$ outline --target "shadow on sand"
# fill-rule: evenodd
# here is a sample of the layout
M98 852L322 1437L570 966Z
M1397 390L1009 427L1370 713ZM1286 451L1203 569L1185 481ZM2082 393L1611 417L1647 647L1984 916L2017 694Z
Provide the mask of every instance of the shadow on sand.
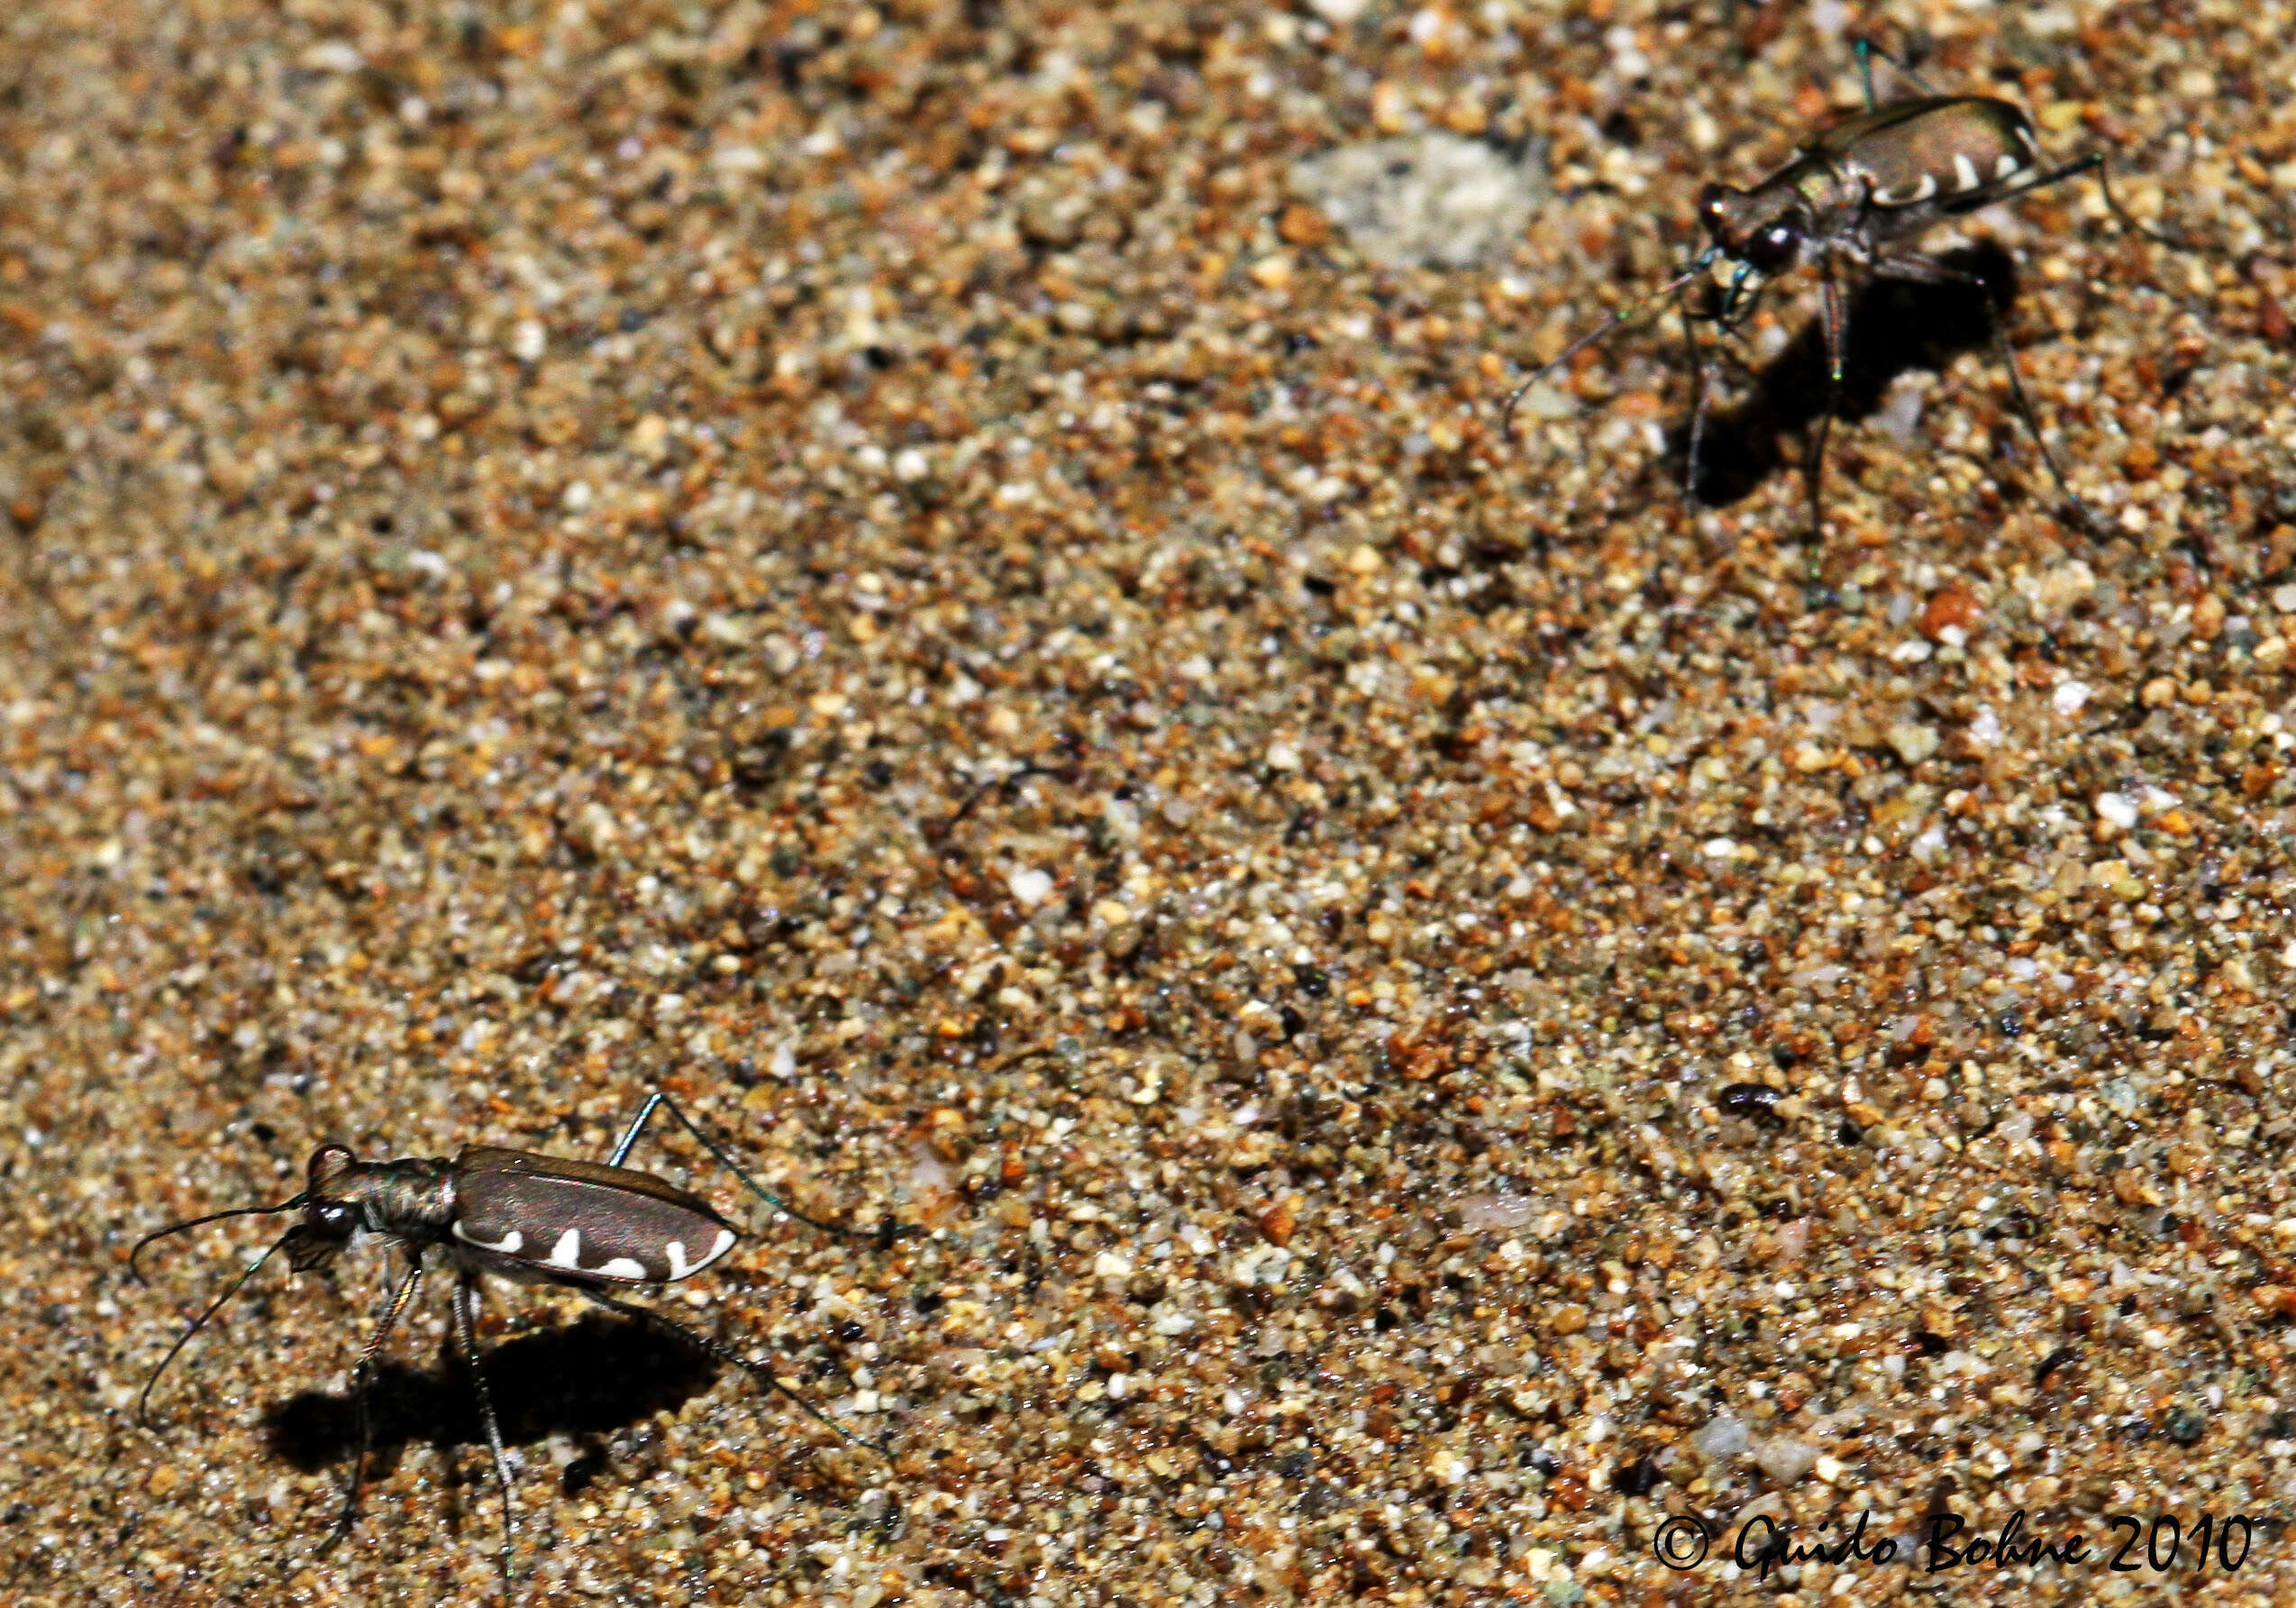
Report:
M594 1438L677 1407L710 1387L718 1369L706 1355L645 1325L600 1314L510 1340L483 1355L484 1368L506 1445L529 1445L559 1433ZM439 1369L428 1372L385 1357L378 1364L368 1398L372 1425L370 1476L391 1466L405 1446L420 1442L441 1450L487 1444L471 1382L451 1342ZM305 1474L349 1461L358 1448L359 1412L353 1394L305 1391L266 1413L265 1426L275 1454Z
M1835 417L1862 420L1878 411L1891 385L1900 375L1916 370L1941 370L1963 352L1991 348L1992 322L2013 304L2017 285L2014 265L2001 247L1985 242L1936 256L1941 266L1983 278L1986 287L1876 279L1853 291L1848 302L1848 352ZM1697 500L1707 507L1728 507L1745 498L1780 469L1801 470L1802 441L1827 405L1827 359L1822 323L1813 318L1774 359L1760 370L1735 403L1710 411L1706 422ZM1690 425L1688 417L1668 431L1668 462L1678 484L1684 468ZM1717 365L1726 373L1735 367L1726 356ZM1784 438L1796 438L1789 453Z

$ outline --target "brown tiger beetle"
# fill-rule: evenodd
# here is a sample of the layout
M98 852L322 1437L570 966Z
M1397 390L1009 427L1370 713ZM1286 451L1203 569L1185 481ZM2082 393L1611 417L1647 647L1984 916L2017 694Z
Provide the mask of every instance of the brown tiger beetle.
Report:
M2191 248L2139 224L2114 196L2101 151L2049 166L2025 111L2000 98L1936 95L1894 59L1882 55L1920 95L1881 105L1874 96L1871 57L1881 53L1862 39L1856 44L1867 109L1826 130L1787 165L1747 190L1709 182L1699 192L1696 208L1708 244L1672 280L1630 303L1536 370L1508 396L1501 434L1511 434L1515 412L1526 394L1582 352L1710 272L1703 310L1681 305L1698 381L1687 449L1685 494L1696 501L1711 365L1693 330L1699 321L1733 334L1748 323L1768 282L1805 260L1818 270L1827 378L1827 404L1817 412L1804 453L1813 544L1822 537L1821 477L1827 439L1841 391L1848 340L1845 268L1861 280L1891 278L1927 284L1970 286L1988 295L1988 331L2020 413L2055 482L2085 528L2096 534L2099 525L2067 482L2041 430L1983 277L1891 245L1916 238L1933 225L2093 171L2113 215L2132 230L2173 250Z
M657 1327L786 1396L842 1439L887 1457L887 1449L835 1424L761 1364L652 1308L620 1300L609 1291L658 1287L688 1277L718 1262L736 1243L736 1228L698 1195L623 1164L657 1109L666 1111L743 1184L774 1209L821 1231L889 1246L899 1230L888 1217L875 1233L841 1227L801 1214L764 1189L665 1093L654 1092L603 1165L496 1147L469 1146L454 1157L363 1161L340 1144L323 1145L308 1160L305 1190L281 1203L218 1211L159 1229L139 1240L130 1256L131 1272L143 1283L137 1259L153 1241L227 1218L299 1212L301 1217L198 1315L154 1368L137 1398L137 1421L148 1428L147 1403L161 1375L185 1347L273 1256L284 1251L294 1271L326 1270L342 1252L369 1237L400 1248L407 1263L352 1374L360 1439L349 1492L326 1547L348 1532L355 1519L372 1436L368 1401L377 1358L429 1265L454 1270L451 1307L458 1346L470 1375L503 1502L502 1574L506 1596L512 1587L515 1524L508 1458L476 1343L477 1290L481 1275L573 1289L604 1308Z

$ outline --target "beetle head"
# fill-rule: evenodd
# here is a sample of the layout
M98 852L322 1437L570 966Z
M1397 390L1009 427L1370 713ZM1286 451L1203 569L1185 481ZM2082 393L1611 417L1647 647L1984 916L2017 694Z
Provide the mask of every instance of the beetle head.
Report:
M1765 278L1783 271L1792 265L1809 233L1809 216L1800 205L1790 202L1781 205L1776 195L1742 191L1717 183L1703 187L1697 204L1699 217L1714 245L1725 258L1749 267Z
M306 1189L301 1220L281 1241L293 1268L298 1272L323 1269L350 1244L354 1235L368 1224L362 1203L365 1167L349 1149L339 1145L326 1145L314 1152L308 1165Z

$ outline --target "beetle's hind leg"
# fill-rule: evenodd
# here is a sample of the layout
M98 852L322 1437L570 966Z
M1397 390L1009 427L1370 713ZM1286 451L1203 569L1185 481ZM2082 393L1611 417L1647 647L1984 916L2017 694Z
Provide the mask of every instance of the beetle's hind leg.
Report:
M497 1416L477 1346L475 1315L477 1291L476 1279L467 1275L457 1280L452 1292L451 1305L460 1349L471 1377L473 1390L489 1446L502 1503L503 1521L501 1567L506 1600L509 1597L513 1585L515 1524L514 1487Z
M2105 152L2093 151L2055 167L2031 175L1997 190L1980 191L1978 198L1962 205L1942 206L1941 211L1951 215L2017 200L2034 192L2094 172L2101 193L2112 215L2130 231L2167 249L2209 256L2208 250L2187 239L2169 234L2143 223L2121 203L2110 182L2109 158Z
M2091 151L2068 167L2078 171L2093 167L2100 190L2109 208L2124 225L2146 239L2169 249L2205 256L2214 254L2188 239L2171 235L2144 224L2127 209L2113 190L2109 177L2109 163L2104 152Z
M1927 258L1909 256L1880 260L1873 265L1877 275L1930 284L1971 286L1979 289L1985 297L1988 332L1997 356L2008 371L2013 399L2055 483L2083 528L2095 536L2103 530L2086 503L2073 490L2043 432L2039 418L2022 380L2021 370L2007 335L2001 314L1993 302L1991 282L1982 275L1954 269Z
M862 1438L832 1421L806 1398L775 1376L767 1366L749 1360L721 1341L650 1306L619 1300L588 1284L571 1285L594 1302L617 1313L648 1322L686 1341L718 1362L740 1371L791 1401L806 1413L845 1440L865 1448L884 1457L890 1455L885 1445Z
M657 1110L664 1110L723 1167L749 1190L774 1210L818 1230L850 1238L876 1242L883 1249L905 1231L888 1214L875 1231L854 1229L816 1219L798 1211L763 1187L730 1155L724 1142L712 1135L664 1092L653 1091L605 1165L619 1168ZM912 1228L906 1232L921 1232Z
M656 1090L648 1098L605 1164L610 1167L620 1168L641 1136L655 1110L666 1101L667 1096Z

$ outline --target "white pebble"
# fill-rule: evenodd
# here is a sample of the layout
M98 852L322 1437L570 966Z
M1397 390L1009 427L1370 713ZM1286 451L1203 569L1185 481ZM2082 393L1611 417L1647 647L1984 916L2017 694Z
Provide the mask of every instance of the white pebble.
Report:
M1700 1456L1709 1459L1724 1459L1735 1457L1745 1451L1750 1443L1751 1438L1745 1423L1734 1416L1726 1412L1718 1415L1691 1437L1692 1447Z
M1807 1476L1820 1456L1820 1448L1806 1441L1790 1437L1766 1438L1754 1446L1754 1460L1765 1476L1781 1486L1792 1485Z

